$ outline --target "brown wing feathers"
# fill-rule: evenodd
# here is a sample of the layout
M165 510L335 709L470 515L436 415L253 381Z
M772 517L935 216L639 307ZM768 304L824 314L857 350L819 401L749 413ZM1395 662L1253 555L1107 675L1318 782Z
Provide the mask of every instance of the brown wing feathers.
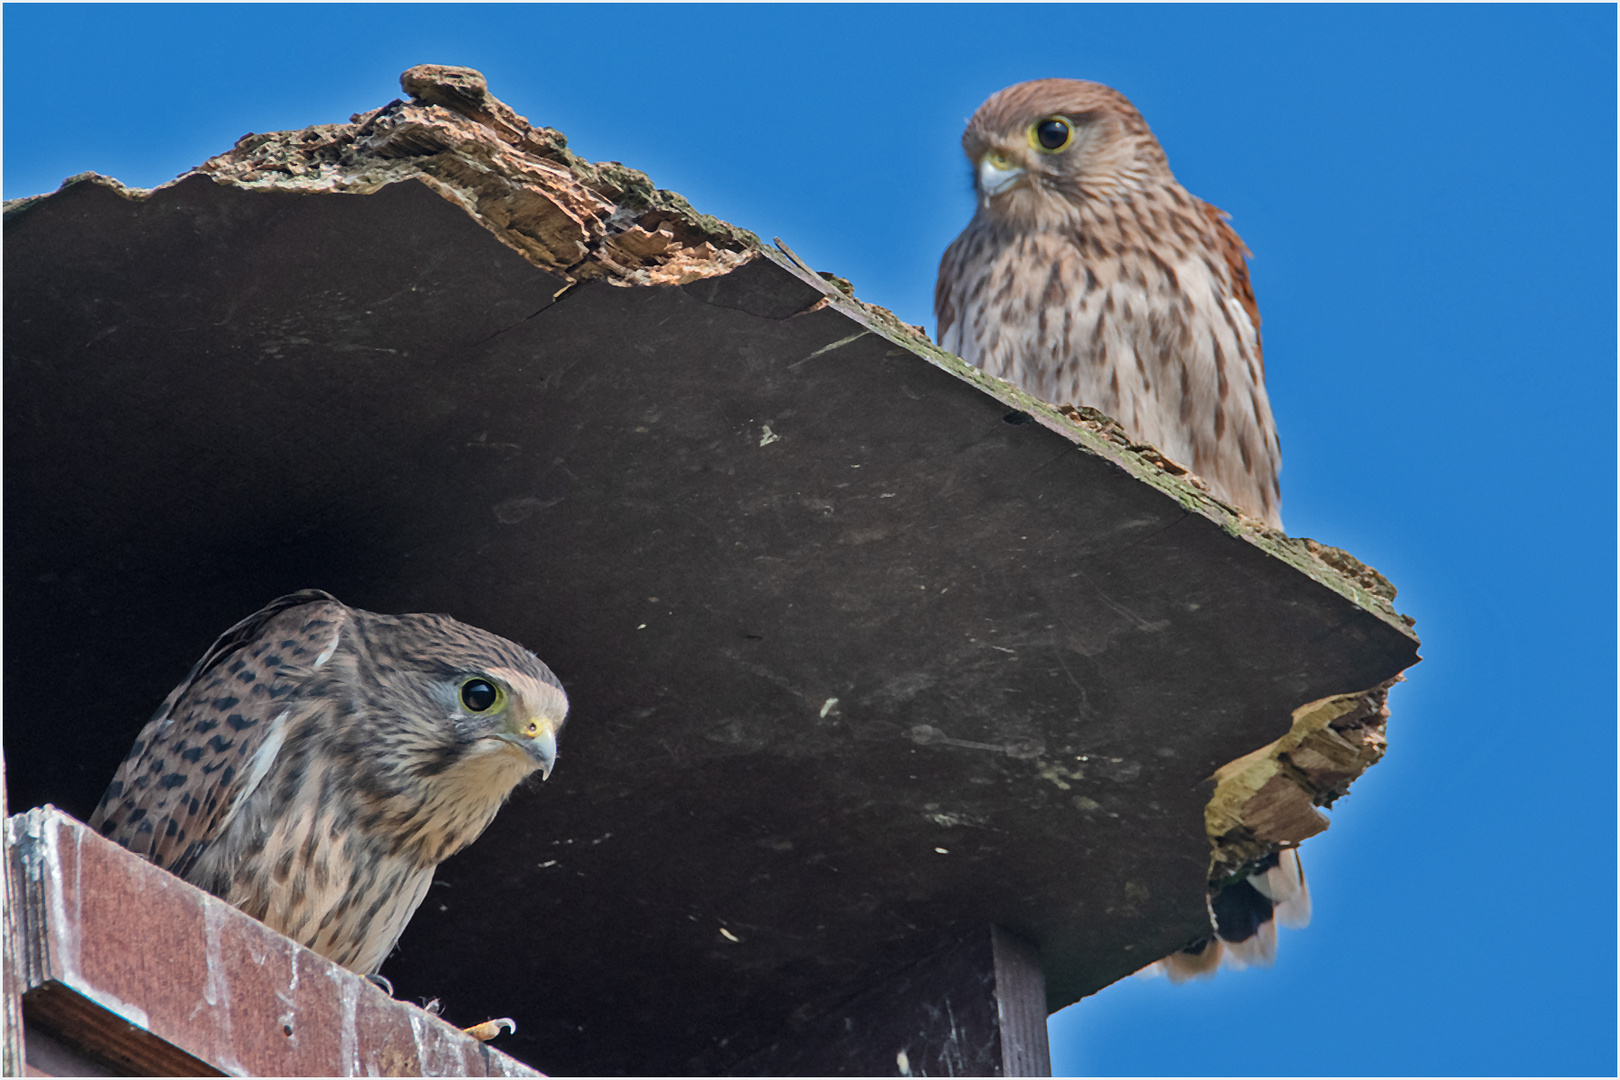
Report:
M1230 280L1233 294L1247 313L1258 335L1261 318L1249 271L1247 260L1253 254L1229 223L1230 215L1215 206L1199 201L1200 208L1214 228ZM1257 336L1255 349L1263 370L1263 353Z
M253 755L263 744L276 716L289 707L289 699L333 637L346 609L326 592L306 590L280 598L221 634L147 724L117 772L90 823L103 834L183 877L217 834L244 790Z

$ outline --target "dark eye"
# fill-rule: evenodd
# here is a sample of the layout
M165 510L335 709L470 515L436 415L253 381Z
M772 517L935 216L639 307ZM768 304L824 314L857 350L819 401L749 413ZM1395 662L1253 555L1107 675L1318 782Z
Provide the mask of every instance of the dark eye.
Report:
M481 713L488 711L496 705L501 696L498 688L487 680L480 678L473 678L462 684L460 696L462 703L470 712Z
M1034 141L1040 149L1050 152L1056 152L1066 147L1072 139L1074 129L1072 123L1064 117L1050 117L1037 123L1033 128L1031 133Z

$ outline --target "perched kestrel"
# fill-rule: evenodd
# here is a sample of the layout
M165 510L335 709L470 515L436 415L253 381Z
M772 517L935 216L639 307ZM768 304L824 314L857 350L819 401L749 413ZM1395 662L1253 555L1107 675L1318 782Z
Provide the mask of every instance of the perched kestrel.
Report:
M536 770L549 776L568 702L556 676L531 653L509 641L442 615L385 616L347 607L325 592L306 590L278 599L222 634L144 727L89 823L133 852L207 890L324 956L363 975L373 974L389 954L429 887L436 865L472 842L485 829L516 784Z
M1245 261L1248 250L1219 210L1189 194L1172 175L1163 150L1136 108L1120 92L1093 82L1048 78L1016 85L990 96L968 123L962 143L973 168L979 203L972 221L942 256L935 297L939 343L968 362L1051 403L1091 406L1118 420L1130 435L1194 471L1220 499L1279 528L1279 445L1264 384L1257 308Z
M939 343L965 360L1051 403L1090 406L1120 421L1127 433L1194 471L1217 497L1279 529L1279 444L1264 384L1258 312L1245 261L1248 250L1218 209L1192 196L1174 179L1163 150L1136 108L1121 93L1097 83L1049 78L1015 85L992 95L970 119L963 137L978 196L975 216L942 257L935 297ZM1296 853L1289 849L1212 889L1213 934L1161 962L1173 979L1211 971L1224 959L1234 965L1270 962L1276 951L1276 924L1303 925L1309 918L1309 895Z

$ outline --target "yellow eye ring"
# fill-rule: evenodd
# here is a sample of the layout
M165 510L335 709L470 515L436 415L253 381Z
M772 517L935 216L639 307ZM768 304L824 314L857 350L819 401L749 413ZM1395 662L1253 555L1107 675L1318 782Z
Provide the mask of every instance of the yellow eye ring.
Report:
M1073 124L1068 118L1061 115L1054 115L1042 119L1031 125L1028 131L1029 145L1038 152L1052 154L1062 152L1073 143L1075 129Z
M506 700L506 693L500 685L492 680L481 676L475 676L465 680L461 685L458 696L464 708L475 714L485 714L497 711L504 707Z

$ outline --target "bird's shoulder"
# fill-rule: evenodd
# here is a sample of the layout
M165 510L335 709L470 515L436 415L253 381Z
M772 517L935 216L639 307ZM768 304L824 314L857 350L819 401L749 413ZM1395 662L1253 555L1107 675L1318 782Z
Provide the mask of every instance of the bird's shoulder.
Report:
M1199 201L1198 205L1203 216L1209 224L1215 249L1222 261L1226 270L1229 296L1238 303L1247 314L1256 333L1261 325L1261 318L1251 279L1247 260L1253 254L1230 224L1230 215L1213 205Z
M225 827L233 809L264 779L282 743L287 715L297 707L298 692L312 674L331 658L352 612L325 592L307 590L280 598L222 633L146 724L115 776L89 824L125 847L182 876Z
M1260 363L1260 314L1247 262L1252 253L1230 223L1229 215L1170 180L1128 204L1128 212L1088 208L1070 237L1079 258L1091 266L1103 285L1141 295L1148 313L1169 306L1177 310L1197 311L1200 318L1232 322L1233 328Z

